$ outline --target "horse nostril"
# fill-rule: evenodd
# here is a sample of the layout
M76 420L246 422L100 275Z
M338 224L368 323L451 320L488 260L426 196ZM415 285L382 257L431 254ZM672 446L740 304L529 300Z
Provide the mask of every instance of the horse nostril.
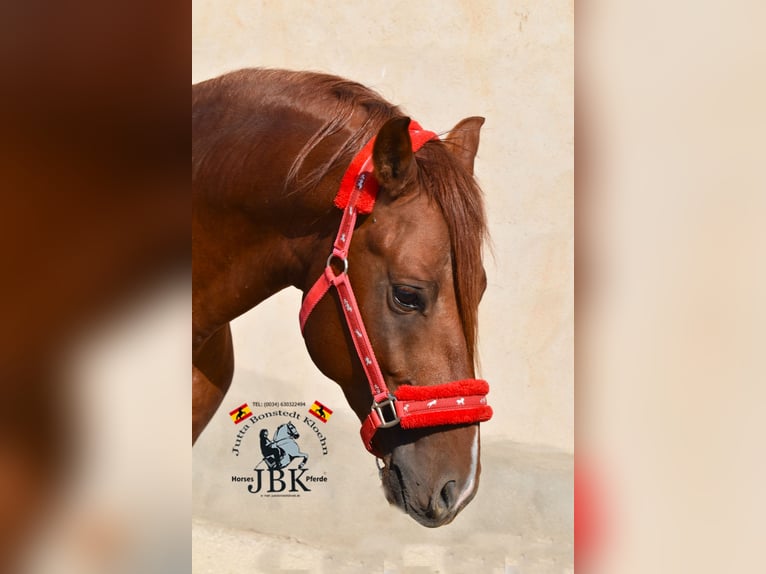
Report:
M455 500L456 488L456 481L450 479L443 487L440 493L440 497L442 503L446 509L451 509L452 506Z
M444 519L452 512L457 493L457 486L456 481L451 480L446 482L437 495L432 498L430 508L429 517L438 520Z

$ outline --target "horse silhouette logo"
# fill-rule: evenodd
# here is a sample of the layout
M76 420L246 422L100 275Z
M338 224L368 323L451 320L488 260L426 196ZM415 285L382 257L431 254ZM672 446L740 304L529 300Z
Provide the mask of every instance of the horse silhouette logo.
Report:
M277 427L272 440L269 439L269 433L267 429L260 430L260 447L263 458L256 466L256 471L261 464L265 463L270 470L279 470L288 466L294 459L298 458L302 459L298 466L301 470L308 461L308 455L301 451L296 441L301 436L292 422L288 422Z

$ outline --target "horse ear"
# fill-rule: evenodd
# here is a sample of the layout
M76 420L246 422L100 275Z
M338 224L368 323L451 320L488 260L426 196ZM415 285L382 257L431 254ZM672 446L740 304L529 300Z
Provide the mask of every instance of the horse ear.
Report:
M484 117L470 117L462 120L452 129L444 141L449 145L452 152L458 159L463 166L472 174L474 170L474 161L479 145L479 138L480 130L485 121Z
M410 122L410 117L397 117L389 120L382 126L377 135L373 148L372 156L374 168L374 174L379 183L393 198L400 194L409 180L414 165L411 139L408 130Z

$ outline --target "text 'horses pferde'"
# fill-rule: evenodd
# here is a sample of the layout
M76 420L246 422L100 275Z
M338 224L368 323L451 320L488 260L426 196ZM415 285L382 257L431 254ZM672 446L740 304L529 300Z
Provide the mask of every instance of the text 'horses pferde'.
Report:
M491 417L486 382L474 379L478 305L487 283L481 259L486 226L481 193L472 175L482 118L465 118L442 140L405 117L399 109L361 85L328 75L270 70L242 70L193 86L193 441L199 435L223 399L233 376L233 354L229 322L286 286L295 286L305 293L300 319L306 345L317 368L338 383L361 422L365 447L383 460L382 478L387 498L427 527L449 523L475 494L479 475L479 423Z

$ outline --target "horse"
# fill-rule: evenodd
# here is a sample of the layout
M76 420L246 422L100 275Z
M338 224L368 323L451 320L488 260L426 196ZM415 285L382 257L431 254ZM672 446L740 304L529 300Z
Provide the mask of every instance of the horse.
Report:
M195 84L192 90L192 229L193 443L216 411L230 386L235 367L230 322L282 289L292 286L302 291L301 327L309 356L322 373L340 385L348 403L361 422L364 445L377 457L386 499L426 527L449 524L475 495L481 473L479 423L490 418L486 382L475 380L478 306L488 282L481 258L487 229L482 193L473 174L483 117L467 117L441 138L425 130L373 90L355 82L327 74L266 69L244 69Z
M294 459L298 458L302 459L298 466L299 470L303 468L308 460L308 455L302 452L296 441L300 436L292 421L278 426L272 441L268 441L268 432L265 428L260 433L261 450L265 457L258 463L265 462L269 469L281 469L287 467ZM270 451L274 453L269 456Z

